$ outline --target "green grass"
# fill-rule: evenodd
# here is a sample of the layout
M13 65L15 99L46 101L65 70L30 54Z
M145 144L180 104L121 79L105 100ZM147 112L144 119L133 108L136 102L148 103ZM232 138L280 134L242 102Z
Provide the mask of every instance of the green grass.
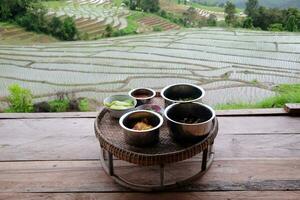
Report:
M153 31L158 32L164 31L162 30L164 29L160 26L157 25L153 27Z
M114 5L118 7L120 7L123 1L124 0L113 0Z
M16 113L23 112L32 112L33 110L33 97L32 93L29 89L23 88L19 85L18 84L14 84L9 86L9 91L10 95L8 97L9 104L9 108L5 111L8 112L18 112Z
M89 103L88 99L85 98L85 99L80 100L79 103L78 108L79 106L79 111L84 112L90 111L89 110Z
M61 0L59 1L43 1L42 3L45 7L50 9L57 10L61 8L66 6L66 4L67 4L65 0Z
M127 27L121 30L115 30L113 34L113 36L118 36L127 35L136 34L139 27L139 25L137 21L142 18L148 16L154 16L153 14L137 11L131 11L131 14L127 17L126 17L128 25L127 26Z
M259 102L255 103L242 103L244 102L225 104L218 104L215 108L220 110L237 109L244 109L265 108L281 108L287 103L300 103L300 84L282 84L277 86L274 90L277 94L275 96L267 98Z
M0 28L12 28L17 27L15 28L20 27L12 23L6 22L0 22Z
M67 112L69 108L69 103L71 102L67 99L56 99L48 102L50 106L50 112Z
M141 19L142 18L148 14L141 12L137 11L133 11L132 10L131 15L130 15L126 18L128 23L128 26L124 29L122 29L126 32L134 32L138 29L139 25L138 26L137 20Z

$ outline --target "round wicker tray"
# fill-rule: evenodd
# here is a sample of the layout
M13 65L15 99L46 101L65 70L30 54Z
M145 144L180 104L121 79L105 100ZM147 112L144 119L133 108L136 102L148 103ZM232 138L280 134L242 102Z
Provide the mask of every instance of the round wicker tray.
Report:
M173 189L188 184L204 175L211 165L214 157L213 144L218 131L218 120L214 119L213 124L214 122L213 128L205 138L199 142L191 144L178 144L170 137L166 123L160 128L160 139L159 143L151 147L143 147L145 148L131 146L125 143L122 129L119 125L118 120L111 118L108 110L104 108L97 116L94 126L96 135L100 143L101 151L100 156L100 160L105 172L109 175L118 183L126 187L137 191L141 191L145 192L150 191L160 191L168 189ZM142 184L119 175L115 171L114 161L113 157L119 158L120 160L146 167L149 166L158 166L160 180L159 184L142 183ZM175 165L175 163L191 158L197 155L201 155L201 164L197 168L196 173L183 179L169 182L165 178L166 165ZM158 97L152 100L152 103L163 105L162 99Z
M159 165L161 164L178 162L192 157L199 153L208 148L209 145L213 144L215 138L218 132L218 124L217 119L214 120L214 124L213 128L207 136L201 141L195 144L187 144L183 145L177 143L170 137L166 123L161 127L160 132L160 140L158 144L154 146L142 148L138 147L131 146L125 143L123 131L119 125L118 120L111 118L108 110L104 108L99 114L95 122L95 133L100 143L101 148L102 148L109 152L119 159L132 163L145 166L154 165Z

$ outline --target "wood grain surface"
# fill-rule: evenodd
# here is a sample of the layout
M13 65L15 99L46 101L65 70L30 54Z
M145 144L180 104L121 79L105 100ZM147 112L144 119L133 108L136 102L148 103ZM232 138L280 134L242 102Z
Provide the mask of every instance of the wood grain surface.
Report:
M250 112L250 116L244 116L240 113L219 115L220 131L215 142L215 160L207 173L193 184L176 190L163 193L136 193L120 186L104 173L99 160L99 143L95 137L93 127L94 113L76 114L41 114L20 115L16 114L6 117L0 115L0 199L68 199L116 199L120 200L139 199L186 200L203 199L207 200L218 199L252 199L275 200L287 199L294 200L300 200L300 117L274 114L270 115ZM156 183L157 179L158 168L152 167L143 168L116 159L114 162L116 166L116 172L121 176L125 176L134 181ZM198 157L166 167L166 181L173 181L197 170L199 166Z

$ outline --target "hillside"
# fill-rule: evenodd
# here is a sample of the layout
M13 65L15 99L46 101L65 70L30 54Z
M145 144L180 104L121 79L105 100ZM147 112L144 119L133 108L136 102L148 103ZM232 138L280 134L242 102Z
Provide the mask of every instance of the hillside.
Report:
M160 31L171 30L177 30L182 27L177 24L175 24L170 21L155 14L130 10L126 7L121 5L121 1L115 0L71 0L57 1L51 0L49 1L43 1L43 5L48 9L48 13L46 15L47 20L50 21L54 16L58 17L62 20L68 17L72 17L74 20L81 40L93 40L102 38L105 33L105 29L110 25L113 32L113 36L127 35L139 33L152 32L156 29ZM52 42L58 40L48 35L35 33L26 31L25 29L10 23L0 23L0 42L7 44L34 44Z
M111 25L111 27L117 30L121 30L126 28L128 24L126 18L129 14L128 9L122 7L118 7L113 4L110 0L69 0L65 1L54 1L44 2L44 5L49 9L48 18L55 16L62 18L69 16L74 18L78 29L81 34L90 39L96 38L101 36L105 29L107 25Z
M259 0L259 4L263 6L270 7L285 8L292 7L296 7L300 8L300 1L298 0ZM224 3L228 0L194 0L192 1L199 2L204 4L213 5L223 3ZM244 8L245 6L245 2L247 2L247 0L232 0L236 5L236 6L240 8Z
M204 102L214 105L220 103L244 101L249 102L254 102L274 94L271 88L280 83L300 83L300 34L266 32L242 30L227 30L216 28L202 28L129 36L84 42L63 42L30 46L12 45L0 45L0 99L4 105L4 99L8 94L7 87L13 83L17 83L32 90L37 100L46 99L56 96L57 92L70 93L79 97L88 97L100 101L106 96L117 93L125 93L131 88L147 86L158 90L169 84L181 82L195 83L204 87L208 91Z
M0 23L0 44L26 44L41 43L45 43L54 42L58 40L48 35L35 33L35 32L26 31L25 29L14 24L6 23Z

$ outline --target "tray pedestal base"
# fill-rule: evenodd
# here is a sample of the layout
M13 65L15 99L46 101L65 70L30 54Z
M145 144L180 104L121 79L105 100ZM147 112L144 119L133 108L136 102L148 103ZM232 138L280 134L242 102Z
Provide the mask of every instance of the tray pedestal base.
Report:
M132 182L123 177L120 176L115 173L115 168L113 156L111 153L102 148L101 147L100 158L101 164L106 173L113 178L115 182L127 188L137 191L147 192L154 191L161 191L175 188L184 186L190 184L197 179L204 175L211 165L213 161L214 156L213 145L209 145L208 148L203 150L202 158L199 162L199 169L194 175L187 177L182 180L176 181L172 183L165 183L165 165L163 164L157 166L159 171L159 176L160 184L154 185L140 184ZM138 167L143 167L142 165Z

